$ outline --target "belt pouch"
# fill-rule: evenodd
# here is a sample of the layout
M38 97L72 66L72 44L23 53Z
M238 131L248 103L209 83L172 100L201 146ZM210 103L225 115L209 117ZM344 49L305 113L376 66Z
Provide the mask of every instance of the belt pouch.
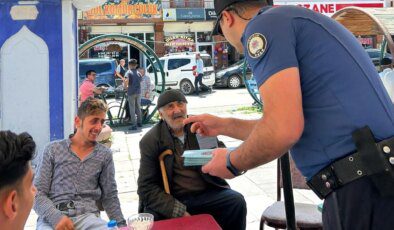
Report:
M355 144L360 155L361 161L364 166L365 172L369 177L379 192L381 196L385 197L394 196L394 171L388 160L381 149L377 148L374 138L368 126L358 129L352 133L353 140Z

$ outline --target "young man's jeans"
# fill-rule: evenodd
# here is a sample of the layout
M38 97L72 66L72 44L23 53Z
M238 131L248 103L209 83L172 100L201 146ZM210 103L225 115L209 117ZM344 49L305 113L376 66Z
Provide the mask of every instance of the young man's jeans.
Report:
M107 230L107 222L102 219L97 215L93 213L86 213L81 215L73 217L68 217L74 222L74 226L75 230ZM37 222L37 230L53 230L52 226L41 219Z
M138 122L139 125L140 124L142 123L141 110L141 95L139 94L133 94L128 96L129 107L130 111L130 121L132 126L136 126ZM137 122L136 120L136 116L134 115L137 115Z

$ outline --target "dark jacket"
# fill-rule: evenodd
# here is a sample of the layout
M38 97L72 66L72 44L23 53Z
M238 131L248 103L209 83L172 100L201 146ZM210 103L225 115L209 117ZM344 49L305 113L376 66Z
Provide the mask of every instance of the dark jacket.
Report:
M138 193L140 201L139 212L143 212L147 209L155 212L165 218L172 218L173 216L175 206L179 203L173 196L165 193L163 185L161 172L159 162L159 156L164 150L171 149L175 154L175 148L174 141L166 122L161 121L152 128L140 141L140 150L141 154L137 193ZM201 173L202 177L208 184L218 187L224 187L229 188L229 186L225 180L205 174L201 172L201 167L198 168L199 172ZM174 155L169 155L164 160L170 188L170 192L172 183ZM196 135L190 132L190 124L185 127L188 133L185 136L190 145L190 149L199 149Z

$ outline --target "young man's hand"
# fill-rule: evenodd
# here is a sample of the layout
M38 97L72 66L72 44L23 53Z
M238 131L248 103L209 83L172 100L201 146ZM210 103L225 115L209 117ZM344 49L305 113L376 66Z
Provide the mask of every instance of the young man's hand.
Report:
M64 216L58 223L55 228L55 230L74 230L74 225L73 221L69 218L70 217Z

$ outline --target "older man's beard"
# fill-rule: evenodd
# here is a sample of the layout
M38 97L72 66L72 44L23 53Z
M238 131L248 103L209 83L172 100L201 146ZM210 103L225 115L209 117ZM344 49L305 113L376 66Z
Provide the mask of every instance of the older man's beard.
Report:
M182 113L176 113L172 116L170 124L169 124L171 129L175 130L173 131L179 131L177 130L183 129L184 125L183 124L183 119L184 119L188 116L186 114L181 112ZM182 122L178 122L180 121L176 120L183 117Z

